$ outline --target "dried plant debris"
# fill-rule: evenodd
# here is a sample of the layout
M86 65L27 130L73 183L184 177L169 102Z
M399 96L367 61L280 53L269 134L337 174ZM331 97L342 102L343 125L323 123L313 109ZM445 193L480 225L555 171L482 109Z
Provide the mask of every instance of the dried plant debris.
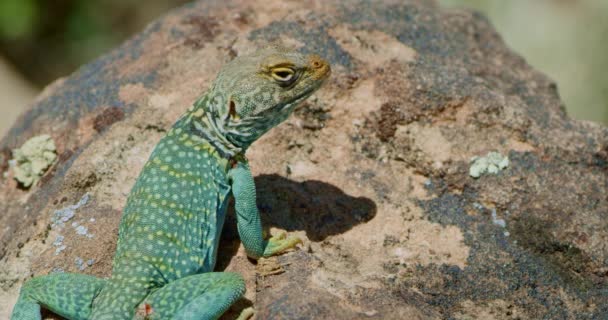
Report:
M482 157L473 157L471 160L471 165L469 171L470 176L474 178L478 178L484 174L496 174L509 166L509 158L506 156L503 157L500 153L496 152L489 152L486 156Z
M264 258L259 259L256 268L256 273L263 277L271 275L275 275L280 274L285 272L285 270L276 257L270 257Z
M19 148L13 150L13 159L9 162L14 172L14 178L21 183L23 187L28 188L36 183L43 175L57 158L56 148L55 144L50 135L39 135L28 140Z

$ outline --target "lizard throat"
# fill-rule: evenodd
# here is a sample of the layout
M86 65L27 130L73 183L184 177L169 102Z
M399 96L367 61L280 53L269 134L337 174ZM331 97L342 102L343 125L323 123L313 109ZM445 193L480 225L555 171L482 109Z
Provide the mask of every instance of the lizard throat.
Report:
M243 151L242 148L240 148L231 143L224 135L220 128L212 121L207 118L201 119L192 119L191 123L192 127L192 132L207 142L218 151L221 156L227 159L232 158Z
M193 111L189 112L187 119L190 133L194 136L204 141L199 142L207 143L217 150L222 157L229 159L244 151L243 148L237 146L225 137L227 136L225 125L228 115L223 115L216 109L211 107L207 104L208 100L204 98L197 102Z

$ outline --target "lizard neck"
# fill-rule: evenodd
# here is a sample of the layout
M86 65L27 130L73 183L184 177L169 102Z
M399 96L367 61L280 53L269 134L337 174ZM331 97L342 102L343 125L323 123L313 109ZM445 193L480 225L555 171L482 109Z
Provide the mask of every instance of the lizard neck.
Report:
M228 110L226 110L224 100L221 96L208 93L197 100L184 116L186 125L189 132L195 136L200 138L210 145L223 157L227 159L233 158L240 154L244 154L246 148L238 146L231 142L228 138L228 133L226 127L230 116Z

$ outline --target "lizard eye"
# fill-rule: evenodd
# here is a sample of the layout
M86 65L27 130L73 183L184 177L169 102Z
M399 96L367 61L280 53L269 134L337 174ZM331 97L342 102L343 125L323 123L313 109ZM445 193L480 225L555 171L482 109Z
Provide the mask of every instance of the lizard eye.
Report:
M289 85L294 82L296 78L296 74L294 70L290 68L282 67L280 68L276 68L272 70L271 75L273 79L280 83L282 85Z

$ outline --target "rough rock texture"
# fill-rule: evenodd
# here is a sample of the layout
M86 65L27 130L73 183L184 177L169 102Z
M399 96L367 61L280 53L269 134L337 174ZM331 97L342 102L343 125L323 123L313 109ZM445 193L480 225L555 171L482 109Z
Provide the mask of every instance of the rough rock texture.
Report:
M255 144L248 153L259 189L259 203L266 226L297 233L306 239L304 248L276 259L285 272L270 276L246 258L235 233L234 219L227 222L218 269L238 271L248 280L247 297L230 310L232 315L251 303L258 309L258 319L607 319L608 311L608 130L596 124L572 120L566 115L554 83L508 49L488 21L475 12L442 10L434 2L420 0L368 2L266 0L256 3L249 1L197 2L168 14L119 48L51 85L0 142L0 170L6 170L10 151L34 135L51 134L57 145L59 160L34 189L19 189L10 172L0 183L0 318L9 313L21 282L31 276L61 270L109 276L116 238L117 226L129 190L157 140L209 84L222 64L259 44L278 39L308 52L318 52L332 62L334 71L330 83L292 117ZM509 167L497 174L473 179L468 174L469 159L493 151L509 156ZM63 227L52 224L53 212L77 203L86 192L90 198ZM71 221L86 227L91 238L77 233ZM58 235L65 249L56 254Z

